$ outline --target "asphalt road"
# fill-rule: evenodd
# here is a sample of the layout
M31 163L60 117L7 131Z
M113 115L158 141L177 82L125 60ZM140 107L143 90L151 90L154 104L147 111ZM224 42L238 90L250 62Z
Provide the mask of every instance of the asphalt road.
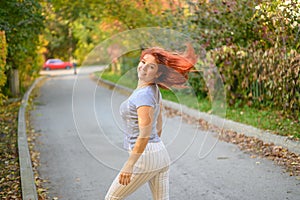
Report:
M72 70L51 71L42 73L50 75L40 88L40 94L35 100L36 105L35 110L31 111L31 121L36 131L40 133L36 146L40 153L41 164L39 170L41 177L50 180L45 184L49 189L50 198L77 200L85 199L90 200L104 199L106 192L128 155L122 148L122 135L120 129L120 120L118 112L119 105L127 97L117 92L100 87L88 77L90 72L101 69L89 67L85 69L78 69L78 74L74 75ZM165 117L162 137L170 154L172 161L170 172L170 200L177 200L264 200L268 199L277 200L291 199L300 200L300 181L284 172L282 168L274 165L271 161L261 158L253 158L239 150L237 146L216 140L213 133L202 131L198 126L186 124L180 117L170 118ZM149 188L145 185L127 199L132 200L151 200L151 195Z

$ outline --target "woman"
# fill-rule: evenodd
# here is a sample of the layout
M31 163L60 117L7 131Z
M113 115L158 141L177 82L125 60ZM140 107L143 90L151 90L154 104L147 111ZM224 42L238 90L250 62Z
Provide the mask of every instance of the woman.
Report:
M181 54L170 52L160 48L150 48L143 51L140 57L140 61L137 68L138 76L138 86L131 96L124 102L120 105L120 111L124 124L124 134L125 132L124 146L129 152L129 157L127 161L124 165L121 171L112 184L105 198L106 200L111 199L123 199L132 193L142 185L148 181L152 193L153 199L158 200L165 199L169 199L169 168L170 160L168 154L164 145L160 138L162 132L161 95L158 87L166 88L182 86L186 82L188 73L193 67L197 59L193 47L189 45L185 54Z

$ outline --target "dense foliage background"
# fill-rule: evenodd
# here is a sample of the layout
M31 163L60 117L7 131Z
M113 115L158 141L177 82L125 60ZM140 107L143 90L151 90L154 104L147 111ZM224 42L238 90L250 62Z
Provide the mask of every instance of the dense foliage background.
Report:
M208 54L221 74L226 88L228 105L233 106L247 106L259 108L259 109L269 107L281 110L283 114L299 121L300 99L300 79L299 75L300 65L300 44L299 40L300 26L300 1L268 1L252 0L248 1L241 0L237 1L214 1L209 3L201 2L188 2L188 6L179 8L175 15L166 15L165 19L173 27L188 35L196 41L202 44L205 48ZM204 84L198 85L199 80L203 75L200 74L196 79L194 74L191 84L196 86L197 93L203 95L207 90Z
M246 106L260 108L271 107L282 110L282 114L299 121L299 84L299 65L300 1L276 0L270 1L256 0L204 1L172 0L156 0L152 1L146 0L133 1L97 0L74 1L52 0L47 1L27 0L9 0L1 1L0 18L0 30L5 32L7 47L7 57L1 62L6 64L0 67L2 76L9 76L10 69L18 69L20 73L20 81L23 88L27 78L37 76L43 62L48 58L56 57L80 64L94 47L102 41L121 31L130 30L141 27L168 27L186 34L205 49L222 76L226 87L228 106ZM193 75L190 81L199 96L207 98L207 89L201 78L204 74L198 73ZM122 59L114 69L118 73L123 73L131 67L135 67L136 59L131 56ZM3 78L0 86L2 95L10 95L7 79Z
M22 1L16 0L9 0L5 1L0 1L0 31L4 32L6 37L7 49L6 63L4 68L1 68L2 72L7 78L9 82L11 73L14 69L18 72L21 82L21 90L24 91L26 84L26 80L32 80L37 74L43 61L40 58L40 54L38 53L39 39L43 25L42 8L38 2L34 0L26 0ZM11 95L8 82L6 82L4 88L1 84L0 86L5 95Z

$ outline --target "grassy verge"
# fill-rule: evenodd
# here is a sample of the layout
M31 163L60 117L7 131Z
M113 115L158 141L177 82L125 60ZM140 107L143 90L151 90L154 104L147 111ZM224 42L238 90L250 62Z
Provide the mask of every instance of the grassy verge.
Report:
M292 120L283 116L279 110L270 109L260 110L262 109L251 108L247 106L241 107L231 107L227 106L226 113L226 118L231 120L249 125L256 127L260 129L266 130L278 135L288 136L293 139L298 140L300 139L300 123ZM171 101L178 102L187 106L191 108L198 109L203 112L210 112L211 108L211 102L207 99L195 99L196 97L192 95L182 92L175 92L165 90L161 90L163 98ZM133 89L136 87L136 83L129 79L122 79L120 75L117 75L110 72L105 72L95 74L102 77L101 78Z
M300 140L300 132L299 134L300 127L300 123L296 121L294 121L288 118L283 117L283 116L280 110L265 109L264 110L260 109L250 108L246 106L245 107L239 108L231 108L227 109L227 118L246 124L248 124L258 128L272 132L279 135L288 136L296 140Z

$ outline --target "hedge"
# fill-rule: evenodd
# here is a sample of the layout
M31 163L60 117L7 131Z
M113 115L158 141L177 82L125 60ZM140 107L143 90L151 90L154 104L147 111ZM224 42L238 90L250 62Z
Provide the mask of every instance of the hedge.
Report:
M299 100L300 96L300 54L295 50L290 50L286 53L286 49L273 47L266 50L251 48L242 48L234 45L232 46L225 46L211 52L221 75L222 75L227 94L227 100L229 105L240 104L259 108L268 107L273 107L283 111L286 114L295 119L299 118L300 104Z

